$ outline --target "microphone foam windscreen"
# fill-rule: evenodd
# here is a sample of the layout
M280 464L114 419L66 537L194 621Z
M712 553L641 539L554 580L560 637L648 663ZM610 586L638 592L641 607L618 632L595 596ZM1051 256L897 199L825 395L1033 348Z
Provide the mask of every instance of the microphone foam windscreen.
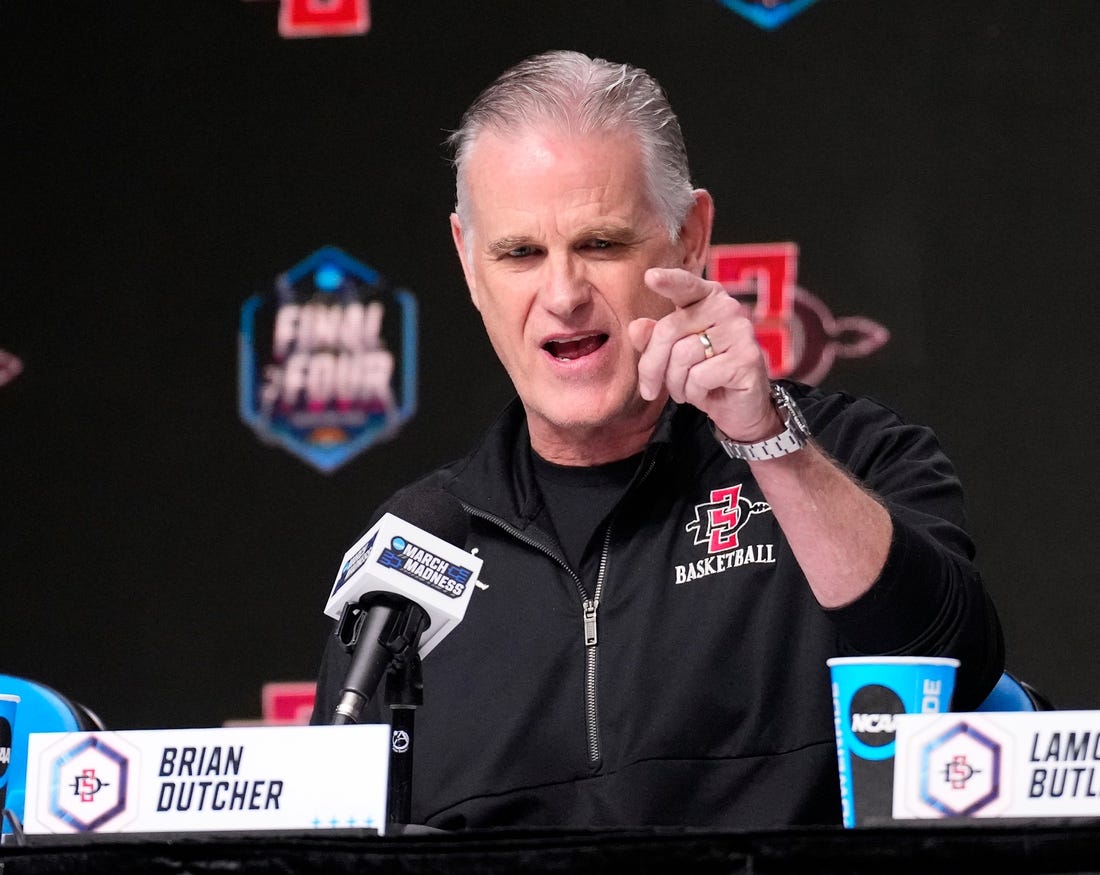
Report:
M440 489L410 489L397 495L386 510L400 519L426 531L460 548L464 548L470 529L469 518L458 499Z

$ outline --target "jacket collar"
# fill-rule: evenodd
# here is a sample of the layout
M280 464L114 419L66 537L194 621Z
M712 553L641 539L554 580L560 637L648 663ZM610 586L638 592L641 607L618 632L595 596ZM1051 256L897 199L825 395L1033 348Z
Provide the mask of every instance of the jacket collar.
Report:
M542 509L542 499L535 484L529 432L523 407L518 398L514 398L491 425L476 448L467 456L450 468L450 476L441 487L466 503L525 530ZM644 464L662 453L672 442L673 434L683 428L697 428L701 414L690 406L682 406L670 401L665 407L647 444Z

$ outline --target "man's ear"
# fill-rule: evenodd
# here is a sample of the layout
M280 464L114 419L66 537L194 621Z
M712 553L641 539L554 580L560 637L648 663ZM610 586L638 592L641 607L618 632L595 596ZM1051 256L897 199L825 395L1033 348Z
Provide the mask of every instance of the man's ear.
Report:
M714 202L709 192L704 189L695 189L693 193L693 204L680 230L680 241L683 248L683 268L701 276L706 266L714 218Z
M463 270L473 305L480 311L473 271L469 258L463 231L460 221L456 213L451 213L450 218L450 223L453 241Z

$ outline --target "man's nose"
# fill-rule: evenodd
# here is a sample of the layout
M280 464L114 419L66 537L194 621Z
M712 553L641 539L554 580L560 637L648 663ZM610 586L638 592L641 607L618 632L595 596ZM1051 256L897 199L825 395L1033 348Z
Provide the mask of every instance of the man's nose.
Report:
M582 260L571 254L550 256L545 262L545 271L539 291L540 302L550 312L563 317L571 314L591 299L591 289Z

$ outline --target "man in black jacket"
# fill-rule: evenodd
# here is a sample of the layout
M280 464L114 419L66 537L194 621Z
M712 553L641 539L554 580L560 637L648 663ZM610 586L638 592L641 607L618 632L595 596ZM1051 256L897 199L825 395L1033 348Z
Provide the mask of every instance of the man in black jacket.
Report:
M712 197L691 183L680 127L658 83L642 70L568 51L531 57L505 73L476 99L452 138L458 182L452 233L472 300L519 395L469 456L432 473L410 488L445 491L459 498L473 523L467 545L483 559L482 588L474 592L464 620L424 661L424 704L417 711L412 821L438 827L671 825L756 828L840 822L835 747L827 659L842 654L925 654L961 659L954 707L974 708L992 688L1004 667L1000 625L973 563L959 482L933 434L872 401L769 378L749 309L703 275L713 218ZM333 642L326 651L313 720L329 723L348 658ZM375 701L374 719L388 719Z

